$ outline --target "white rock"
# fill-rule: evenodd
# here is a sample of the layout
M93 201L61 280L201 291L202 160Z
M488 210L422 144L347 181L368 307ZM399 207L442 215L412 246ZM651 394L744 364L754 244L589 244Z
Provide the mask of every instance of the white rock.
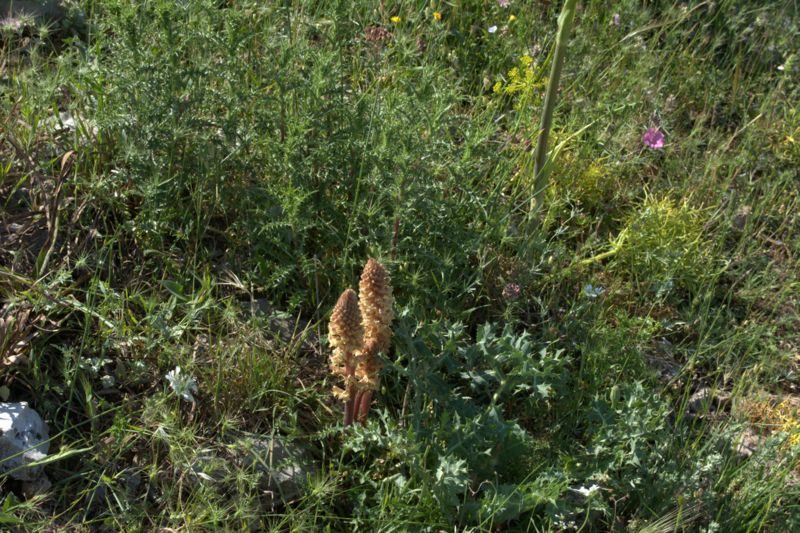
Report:
M280 506L293 500L300 496L307 485L310 477L314 476L316 472L314 464L309 461L306 455L300 448L288 441L277 437L270 439L242 440L235 446L245 454L239 459L244 468L251 468L261 475L261 487L264 492L267 507L274 511Z
M46 476L43 475L32 481L22 481L22 492L26 499L28 499L46 494L52 486L52 484Z
M741 458L745 458L749 457L755 453L760 445L761 445L766 441L766 437L760 436L751 429L747 428L735 439L734 446L735 450Z
M29 407L26 401L18 403L0 403L0 473L7 473L13 478L25 481L37 480L42 474L42 466L34 467L26 466L31 463L45 458L49 449L49 437L48 428L36 411Z

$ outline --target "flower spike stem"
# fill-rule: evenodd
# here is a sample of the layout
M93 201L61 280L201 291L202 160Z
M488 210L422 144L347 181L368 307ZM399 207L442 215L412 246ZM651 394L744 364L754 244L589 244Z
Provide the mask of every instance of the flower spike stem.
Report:
M550 76L546 92L543 111L541 119L540 132L535 151L534 182L530 213L531 220L534 224L541 206L541 196L546 187L549 172L546 165L547 155L547 141L552 125L553 116L562 69L566 52L568 38L572 28L576 7L577 0L565 0L558 22L559 24L553 56Z
M346 391L348 398L345 402L344 409L344 427L352 424L355 418L356 398L356 391L354 385L348 383ZM348 377L353 375L353 371L351 367Z
M372 396L372 390L365 390L356 398L359 403L357 407L356 420L363 425L366 421L367 415L370 407Z

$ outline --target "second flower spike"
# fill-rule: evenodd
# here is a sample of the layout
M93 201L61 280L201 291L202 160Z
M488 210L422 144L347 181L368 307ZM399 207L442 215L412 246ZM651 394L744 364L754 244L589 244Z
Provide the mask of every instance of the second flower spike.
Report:
M329 325L329 342L333 349L330 360L332 374L343 377L345 388L333 387L334 395L345 402L345 426L353 422L357 378L355 377L356 355L362 348L363 334L362 319L356 294L352 289L347 289L340 296L333 310Z

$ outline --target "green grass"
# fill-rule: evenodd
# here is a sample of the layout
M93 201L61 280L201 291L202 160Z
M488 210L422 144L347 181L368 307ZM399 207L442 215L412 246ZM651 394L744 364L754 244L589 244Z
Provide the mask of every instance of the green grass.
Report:
M767 406L796 400L800 383L800 112L799 7L791 0L698 2L580 2L561 78L549 148L558 147L535 228L527 225L534 188L534 153L560 2L511 2L507 9L494 2L209 2L89 0L70 2L70 22L47 28L0 28L0 314L10 325L1 343L0 393L31 404L50 424L52 462L45 467L52 487L30 498L21 483L3 478L0 522L24 531L54 526L79 530L472 531L789 531L800 527L798 417ZM396 303L395 339L367 426L343 427L328 372L327 317L341 290L354 285L368 256L381 259L391 271ZM293 441L316 467L307 487L287 504L272 508L258 474L241 459L250 441L275 436ZM192 402L181 398L164 377L178 366L197 383ZM705 386L731 401L689 413L690 396ZM745 430L763 439L750 456L737 454L736 444ZM667 135L663 150L648 149L640 137L651 126Z

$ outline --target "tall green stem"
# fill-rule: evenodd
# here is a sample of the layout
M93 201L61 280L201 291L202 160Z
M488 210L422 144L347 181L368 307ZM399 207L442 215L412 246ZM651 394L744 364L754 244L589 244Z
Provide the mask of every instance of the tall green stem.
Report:
M552 61L551 72L546 92L539 136L535 150L534 187L531 202L531 218L534 219L541 205L540 198L546 187L548 174L545 170L547 155L547 141L552 125L552 121L563 64L566 51L567 41L572 28L577 0L566 0L558 20L559 26L556 38L555 51Z

